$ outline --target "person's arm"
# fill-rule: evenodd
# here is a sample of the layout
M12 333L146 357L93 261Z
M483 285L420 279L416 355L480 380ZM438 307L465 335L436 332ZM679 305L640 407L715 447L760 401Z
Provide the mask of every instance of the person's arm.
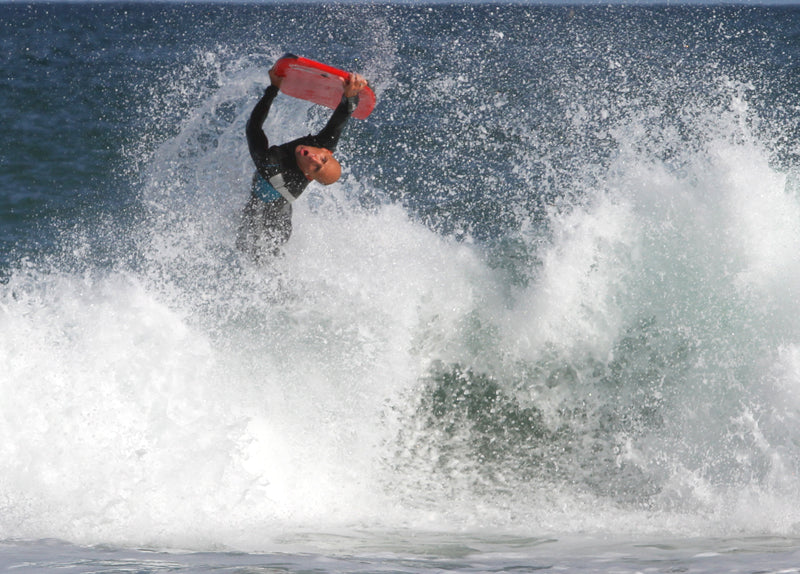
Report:
M366 80L358 74L352 73L345 82L344 91L341 101L323 130L319 132L315 138L319 146L327 149L333 151L345 126L351 115L358 105L358 94L366 84Z
M252 111L246 127L246 135L251 156L257 165L265 158L269 143L268 139L262 128L267 117L273 100L277 96L280 86L281 79L270 70L271 85L267 87L262 97Z

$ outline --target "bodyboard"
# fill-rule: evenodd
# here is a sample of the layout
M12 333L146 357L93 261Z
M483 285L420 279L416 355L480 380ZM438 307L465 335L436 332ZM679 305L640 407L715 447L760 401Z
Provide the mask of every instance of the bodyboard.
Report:
M349 73L316 61L288 54L279 59L275 64L273 69L278 77L282 78L280 91L290 96L334 109L340 104L343 93L345 80L349 77ZM359 92L359 103L352 115L353 118L364 119L369 116L376 104L376 98L371 88L367 85Z

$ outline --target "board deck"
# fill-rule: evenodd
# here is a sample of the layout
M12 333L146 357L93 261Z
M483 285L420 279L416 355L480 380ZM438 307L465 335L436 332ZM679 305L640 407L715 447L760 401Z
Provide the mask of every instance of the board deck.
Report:
M325 64L291 54L287 54L276 62L274 68L276 74L282 78L280 91L290 96L322 105L334 109L339 105L343 93L344 81L349 77L349 73ZM376 104L376 98L371 88L367 84L359 94L359 103L351 117L358 119L364 119L369 116Z

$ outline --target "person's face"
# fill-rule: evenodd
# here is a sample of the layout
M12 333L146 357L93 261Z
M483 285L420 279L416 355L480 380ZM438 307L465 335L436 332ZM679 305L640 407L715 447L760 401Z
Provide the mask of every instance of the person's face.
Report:
M308 180L315 180L325 184L332 183L338 179L340 172L340 166L333 156L331 151L324 148L300 145L295 148L295 154L298 167Z

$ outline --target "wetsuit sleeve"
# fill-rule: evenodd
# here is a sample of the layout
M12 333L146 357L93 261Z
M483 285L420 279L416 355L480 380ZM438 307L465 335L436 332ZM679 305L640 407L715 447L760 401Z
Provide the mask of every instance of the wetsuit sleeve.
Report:
M273 100L279 91L277 87L270 85L265 91L263 96L255 106L247 123L246 130L248 145L251 156L257 167L261 167L266 159L267 152L269 145L268 139L262 128L267 117Z
M332 116L324 128L314 137L319 147L323 147L332 151L335 149L341 134L348 120L358 104L358 95L348 98L343 95L342 100L335 110Z

